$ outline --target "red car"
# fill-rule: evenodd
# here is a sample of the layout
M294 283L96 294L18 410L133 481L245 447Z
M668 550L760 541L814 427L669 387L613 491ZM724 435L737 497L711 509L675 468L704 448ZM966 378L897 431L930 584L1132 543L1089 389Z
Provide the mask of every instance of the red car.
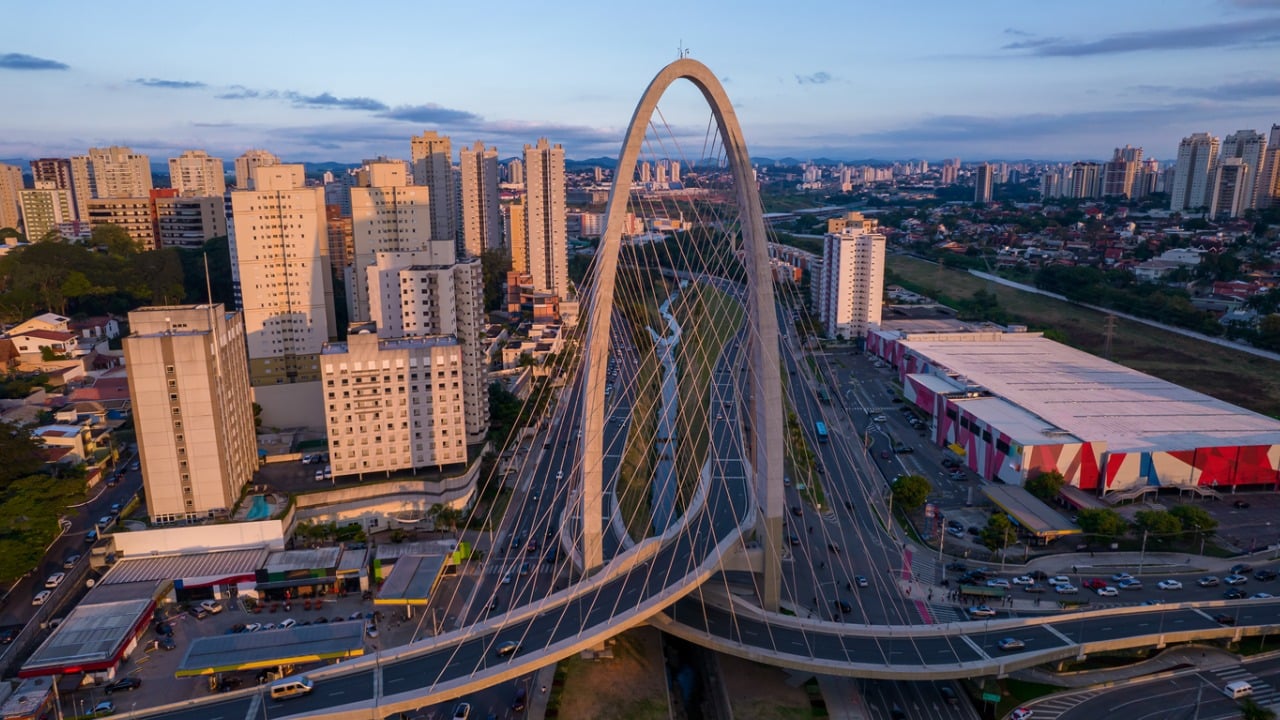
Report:
M1107 582L1098 578L1093 578L1083 582L1083 586L1087 589L1095 590L1106 586Z

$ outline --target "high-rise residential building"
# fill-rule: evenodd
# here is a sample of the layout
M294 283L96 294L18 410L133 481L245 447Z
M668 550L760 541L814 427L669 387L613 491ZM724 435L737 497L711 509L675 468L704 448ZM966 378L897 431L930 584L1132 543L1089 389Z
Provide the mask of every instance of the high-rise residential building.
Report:
M1067 183L1062 192L1066 197L1086 199L1100 197L1102 189L1102 166L1095 162L1073 162L1070 168L1070 175Z
M18 229L21 223L21 201L20 194L24 187L23 175L21 167L4 164L0 164L0 228Z
M526 225L529 269L536 291L554 293L562 299L567 299L569 291L568 271L564 150L560 144L551 146L546 138L540 138L535 146L525 145L523 151L527 190Z
M37 181L35 189L25 189L20 192L20 203L25 236L32 242L38 241L61 224L75 221L76 217L73 202L73 191L69 189L58 189L52 181Z
M529 273L529 261L525 206L522 198L517 198L503 206L504 216L504 228L513 271L525 274Z
M1143 150L1126 145L1124 148L1116 148L1113 153L1113 158L1103 166L1102 195L1106 197L1112 197L1121 196L1127 198L1134 197L1134 181L1141 166Z
M259 149L250 149L234 160L235 174L235 185L237 190L253 190L253 170L258 167L280 165L281 161L277 156L265 150Z
M943 185L953 185L957 182L959 167L947 160L943 165L940 172L940 183Z
M124 146L112 146L107 148L90 148L87 155L71 157L73 179L77 196L83 195L86 199L101 198L148 198L153 187L149 156L136 153ZM89 206L86 201L81 207Z
M669 179L671 183L681 183L681 165L679 160L671 160L669 163Z
M125 230L141 250L149 250L158 248L156 233L155 217L149 190L147 197L112 197L91 199L88 203L88 223L91 228L109 224L118 226Z
M846 217L844 226L837 231L827 233L824 238L824 252L818 294L819 317L829 337L852 339L863 338L871 326L880 324L882 307L884 264L886 241L884 235L876 231L878 221L863 217L861 213L851 212Z
M199 150L184 151L178 158L169 158L170 186L178 191L180 197L220 197L226 193L225 171L222 159L209 156L206 152Z
M1255 205L1260 209L1269 208L1276 204L1280 195L1280 124L1273 124L1270 130L1266 152L1261 169L1255 183Z
M1060 176L1057 172L1047 171L1040 176L1040 184L1041 200L1046 201L1053 198L1060 197L1061 192L1060 181Z
M431 231L433 219L428 187L409 185L404 164L398 161L372 161L361 168L357 187L351 188L353 259L352 276L347 282L350 317L353 322L380 321L370 314L369 286L365 269L374 264L377 252L427 251L433 255L432 264L452 264L455 257L455 242L452 236L435 241Z
M332 278L328 254L329 245L322 187L306 187L302 165L261 165L252 169L250 181L254 189L231 192L232 218L229 229L234 282L245 322L251 382L256 386L320 380L318 357L324 343L337 334L334 312Z
M445 336L382 339L368 326L353 325L345 343L326 344L321 356L325 410L330 463L334 476L365 475L459 464L467 462L466 413L461 386L462 351L456 338Z
M334 275L338 277L344 277L347 268L354 264L354 253L353 224L351 216L342 212L340 206L333 204L326 204L325 209L329 241L329 258Z
M81 220L87 219L87 197L79 198L76 193L76 184L71 161L67 158L42 158L30 161L33 180L38 183L43 182L53 183L49 187L69 191L73 206L74 219Z
M211 238L228 236L225 199L220 195L197 197L156 197L153 202L159 247L198 247Z
M432 131L424 131L422 135L411 138L411 160L413 171L413 184L428 187L431 221L431 239L457 242L458 235L456 218L457 206L456 186L452 166L451 139Z
M243 322L239 313L226 312L221 304L195 305L143 307L129 313L130 334L123 341L132 410L150 518L156 524L182 523L226 514L235 505L259 464Z
M991 165L987 163L982 163L977 166L975 170L975 187L974 202L986 204L992 202L993 178L993 171Z
M1251 201L1251 169L1246 160L1239 157L1220 158L1214 170L1211 197L1208 207L1209 216L1215 218L1237 218L1249 208Z
M1240 130L1235 133L1228 135L1222 143L1219 155L1219 163L1228 158L1241 158L1247 167L1246 185L1243 189L1245 197L1245 209L1257 207L1260 200L1259 190L1265 191L1257 181L1264 169L1269 138L1253 130Z
M503 166L505 182L518 186L523 186L525 181L524 164L519 158L514 158Z
M461 376L451 376L451 388L461 387L468 443L481 442L489 429L489 413L486 359L484 348L484 281L480 258L470 258L447 264L439 262L438 254L427 251L378 252L374 265L366 269L370 289L371 315L377 323L377 334L382 338L445 336L454 336L461 348Z
M1217 160L1220 144L1219 139L1207 133L1196 133L1180 141L1171 193L1171 210L1177 212L1193 210L1207 206L1212 192L1212 172Z
M500 209L498 166L498 152L495 146L487 149L478 140L474 146L461 152L461 177L460 194L462 229L462 246L467 256L478 257L486 250L502 247L502 221Z

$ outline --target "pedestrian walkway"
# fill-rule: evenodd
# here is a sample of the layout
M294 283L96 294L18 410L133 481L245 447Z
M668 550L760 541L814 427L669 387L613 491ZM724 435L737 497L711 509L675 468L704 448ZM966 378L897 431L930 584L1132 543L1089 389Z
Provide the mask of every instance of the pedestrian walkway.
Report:
M858 680L854 678L823 675L816 675L820 690L826 705L828 716L834 720L870 720L871 716L859 689Z
M1240 659L1236 655L1216 647L1192 645L1186 645L1168 649L1145 661L1120 667L1064 673L1056 673L1039 667L1029 668L1012 673L1013 677L1027 681L1070 688L1088 688L1096 685L1142 677L1183 667L1196 666L1202 669L1214 671L1239 667Z
M952 605L947 605L934 603L930 603L927 608L934 622L940 624L969 620L967 616L959 607Z
M1248 669L1241 665L1233 667L1217 669L1205 674L1210 678L1216 678L1217 682L1213 683L1219 688L1236 681L1246 681L1252 686L1253 690L1251 697L1258 704L1264 706L1270 706L1280 703L1280 693L1266 682L1261 680Z
M1034 719L1039 720L1055 720L1073 708L1103 693L1103 690L1088 690L1078 692L1056 695L1041 701L1034 703Z
M912 578L925 585L934 585L940 581L937 564L937 558L934 553L918 551L909 553Z

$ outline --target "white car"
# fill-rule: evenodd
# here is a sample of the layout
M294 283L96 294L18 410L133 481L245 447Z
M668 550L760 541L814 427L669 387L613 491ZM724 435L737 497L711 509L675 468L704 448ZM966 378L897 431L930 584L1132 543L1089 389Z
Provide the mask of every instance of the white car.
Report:
M1250 599L1270 599L1274 597L1272 594L1264 592L1259 592L1252 595Z
M1222 580L1229 585L1238 585L1245 584L1248 578L1242 575L1234 574L1226 577Z
M1055 586L1055 591L1059 594L1078 594L1078 589L1074 585L1068 584L1059 584Z
M968 614L972 617L994 617L997 613L991 608L985 605L978 605L968 608Z
M1120 572L1113 575L1111 579L1118 582L1131 579L1135 577L1130 574L1126 572Z
M995 588L1010 589L1010 583L1008 579L996 578L987 581L985 586Z
M873 419L873 421L879 423L883 423L887 422L887 417L883 415L876 415Z
M1030 720L1033 716L1033 711L1027 708L1019 708L1010 713L1010 720Z
M48 577L45 583L45 587L50 589L55 588L65 579L65 573L61 572L56 572Z
M199 606L207 612L211 614L217 614L223 611L223 605L216 600L208 599L200 602Z
M1181 582L1173 579L1166 579L1158 583L1157 587L1162 590L1180 590L1184 587Z
M1103 597L1113 597L1118 596L1119 592L1117 588L1113 586L1105 586L1096 588L1097 595Z
M1035 584L1035 579L1029 576L1024 575L1022 576L1018 576L1013 578L1011 582L1015 585L1031 585Z
M39 606L44 604L53 593L49 590L42 590L33 597L32 602L32 606Z
M1069 577L1064 575L1057 575L1049 578L1047 582L1051 585L1057 586L1065 584L1069 585L1071 581Z
M506 584L510 584L512 581L512 572L507 572L503 577L501 582L505 585Z

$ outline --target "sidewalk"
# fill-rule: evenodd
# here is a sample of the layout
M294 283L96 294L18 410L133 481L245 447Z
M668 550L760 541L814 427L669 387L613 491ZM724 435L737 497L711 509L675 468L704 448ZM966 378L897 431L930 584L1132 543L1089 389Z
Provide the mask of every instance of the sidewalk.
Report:
M872 717L858 688L858 679L840 676L816 675L819 685L830 718L834 720L868 720Z
M1211 670L1237 666L1241 661L1239 656L1216 647L1193 645L1171 648L1148 660L1123 667L1063 673L1056 673L1036 667L1013 672L1012 676L1021 680L1075 689L1089 688L1100 684L1120 682L1182 667L1193 666Z
M526 717L530 720L542 720L545 716L558 662L539 669L533 677L527 699L527 706Z

